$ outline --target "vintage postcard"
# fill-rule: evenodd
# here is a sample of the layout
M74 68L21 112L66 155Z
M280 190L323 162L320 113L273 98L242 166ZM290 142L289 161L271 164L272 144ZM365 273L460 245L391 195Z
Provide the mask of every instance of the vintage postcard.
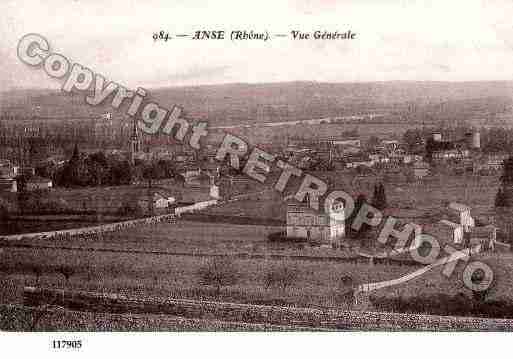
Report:
M1 0L0 11L0 331L24 337L28 332L59 333L46 342L49 352L81 352L90 333L221 332L335 332L340 340L353 332L512 332L513 328L513 5L510 1L335 0L243 1Z

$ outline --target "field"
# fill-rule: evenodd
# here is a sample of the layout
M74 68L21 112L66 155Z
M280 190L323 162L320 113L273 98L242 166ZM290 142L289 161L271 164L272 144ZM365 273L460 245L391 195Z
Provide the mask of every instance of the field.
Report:
M446 202L456 202L465 204L473 208L472 214L476 217L495 214L494 201L499 185L498 176L456 176L438 172L421 181L397 181L384 179L384 173L379 171L367 176L361 176L350 170L339 170L328 172L312 172L311 174L329 183L329 191L338 190L346 191L355 199L360 194L364 194L370 202L372 198L374 185L382 181L385 186L388 206L385 214L412 220L418 219L422 222L426 214L440 211ZM266 182L267 187L271 190L264 195L259 196L246 200L229 203L215 208L208 209L205 213L221 215L274 219L285 221L286 215L286 205L285 198L294 194L299 187L299 180L293 178L287 186L284 194L280 194L272 189L278 175L272 173Z
M329 248L318 248L292 243L277 243L269 241L268 235L284 230L283 225L236 224L230 219L239 217L284 221L286 205L280 194L265 191L246 200L235 201L208 209L204 214L210 216L225 216L226 222L191 220L185 217L175 223L164 223L154 226L140 227L87 240L76 239L64 242L40 241L21 242L18 247L3 247L0 256L0 303L22 304L22 286L31 285L54 288L190 299L321 308L353 308L352 289L359 284L395 279L419 268L408 265L344 261L356 255L348 249L333 251ZM471 205L476 217L494 215L493 201L498 183L497 177L458 177L439 173L422 182L385 182L389 207L385 213L422 224L430 214L440 211L444 201L455 201ZM402 299L416 303L420 299L443 295L458 298L466 298L467 303L472 303L472 292L463 286L460 269L448 279L435 270L407 284L372 293L377 311L391 310L390 301ZM513 300L509 290L512 279L509 253L481 254L483 260L490 262L497 275L497 284L488 296L493 300L508 303ZM357 177L351 171L335 171L315 174L327 180L337 188L352 188L351 194L365 193L370 199L374 185L380 176ZM212 255L229 257L237 280L220 288L202 283L200 273L213 259ZM286 286L269 285L267 281L270 273L291 270L294 274ZM179 328L198 325L208 328L211 323L187 323L176 324ZM414 308L421 312L431 309Z
M318 306L325 307L350 306L353 297L346 295L350 288L342 278L350 276L353 283L391 279L411 271L411 267L406 266L339 263L324 261L255 259L237 259L233 261L237 280L234 284L222 288L220 292L210 286L201 284L198 272L210 259L192 256L72 251L49 249L19 248L5 248L0 256L2 273L0 303L20 303L22 285L39 285L44 287L76 289L100 292L115 292L135 295L144 294L178 298L205 299L256 304L275 303L304 307ZM285 287L266 286L265 276L272 270L281 271L285 268L292 269L295 273L289 286ZM70 268L72 274L67 281L61 271L62 267ZM40 268L41 276L37 275L33 267Z
M175 331L275 331L293 331L304 330L313 331L315 328L301 328L290 326L219 321L214 319L198 319L156 314L119 314L73 311L56 308L44 311L44 315L40 315L40 310L26 307L16 306L0 305L0 327L7 331L26 331L30 330L45 331L73 332L86 331Z

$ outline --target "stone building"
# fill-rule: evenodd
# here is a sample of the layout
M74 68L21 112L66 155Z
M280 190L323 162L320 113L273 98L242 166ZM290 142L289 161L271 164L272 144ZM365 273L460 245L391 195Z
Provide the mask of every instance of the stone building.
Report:
M485 226L473 227L470 233L470 245L473 246L480 244L483 246L482 250L494 250L497 236L497 227L491 224Z
M448 207L447 212L447 219L451 221L459 224L463 226L465 232L470 232L471 228L475 226L475 222L471 214L471 208L465 205L455 202L451 202Z
M309 242L334 244L339 243L341 239L345 236L345 215L343 203L334 203L327 213L323 208L318 211L309 207L306 203L289 203L287 207L287 214L286 218L287 224L287 238L299 238L307 240Z
M413 175L415 179L421 179L429 175L430 168L429 164L423 161L418 161L413 164Z

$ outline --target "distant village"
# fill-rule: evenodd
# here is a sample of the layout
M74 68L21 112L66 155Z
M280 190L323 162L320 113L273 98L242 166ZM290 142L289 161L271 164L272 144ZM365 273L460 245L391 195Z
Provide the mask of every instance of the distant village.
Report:
M93 121L78 121L64 124L56 122L42 124L36 121L17 122L11 125L7 121L2 122L3 130L0 136L0 189L4 198L16 202L18 211L30 213L66 212L81 213L104 212L146 215L170 211L175 205L196 203L212 199L225 200L250 192L255 185L239 171L215 160L216 146L207 142L199 152L193 150L162 136L149 136L140 134L134 122L118 122L114 127L111 113ZM303 170L319 172L348 171L357 176L372 176L378 173L380 178L389 182L418 182L431 177L434 168L441 168L453 175L494 176L502 173L504 161L510 156L507 152L483 150L481 132L477 128L435 129L408 129L401 137L384 138L359 136L357 131L350 131L328 138L290 136L278 143L261 143L257 145L276 154L281 158ZM333 209L331 214L313 212L301 204L289 202L286 215L286 235L314 242L332 243L349 235L342 206ZM486 237L487 248L492 248L497 235L496 227L489 225L485 228L476 229L468 206L451 202L446 208L458 212L460 217L451 222L444 217L428 226L433 233L444 233L444 237L452 238L452 243L463 243L465 232ZM131 202L118 193L98 199L93 195L89 198L68 198L73 208L59 208L58 204L45 202L45 194L64 188L97 187L104 186L131 186ZM169 182L182 186L179 191L169 189ZM37 193L39 202L35 203L29 193ZM57 202L63 202L64 195L57 195Z

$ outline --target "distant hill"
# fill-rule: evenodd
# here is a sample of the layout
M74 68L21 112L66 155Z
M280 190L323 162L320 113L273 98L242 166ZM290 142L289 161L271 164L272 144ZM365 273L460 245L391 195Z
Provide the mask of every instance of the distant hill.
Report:
M159 88L149 89L150 95L162 105L170 108L175 104L181 105L189 116L194 117L208 118L213 121L242 122L267 121L346 115L364 112L401 111L415 104L415 110L443 109L450 108L454 111L496 113L512 106L513 82L396 82L348 83L295 82L252 84L233 84ZM108 104L99 108L88 106L80 95L73 99L56 90L15 90L0 93L0 111L29 117L34 116L96 116L106 112L112 112L117 116L122 116L124 111L113 111Z

